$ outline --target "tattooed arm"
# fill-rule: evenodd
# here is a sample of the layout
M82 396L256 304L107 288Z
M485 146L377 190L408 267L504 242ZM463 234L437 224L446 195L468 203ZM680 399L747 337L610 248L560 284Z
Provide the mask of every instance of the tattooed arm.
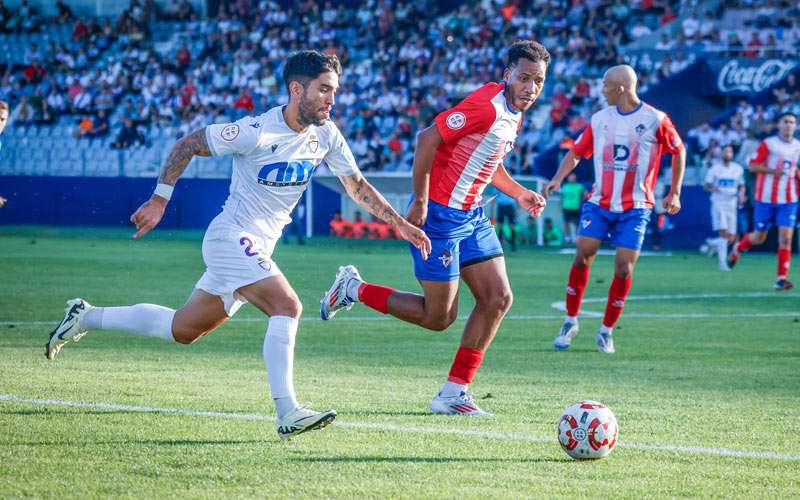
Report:
M411 243L420 250L424 259L427 259L431 249L430 241L423 231L407 222L367 180L360 171L350 176L340 176L339 178L350 198L370 213L398 229L400 236Z
M182 138L176 143L164 164L158 179L158 183L174 186L194 156L212 156L207 142L205 128L201 128ZM137 231L133 238L138 239L155 227L162 219L168 200L154 193L150 199L143 203L130 218L131 222L135 224Z
M173 148L163 166L157 182L174 186L180 176L186 168L194 156L201 156L208 157L212 155L207 141L205 128L201 128L196 130L192 133L180 139Z

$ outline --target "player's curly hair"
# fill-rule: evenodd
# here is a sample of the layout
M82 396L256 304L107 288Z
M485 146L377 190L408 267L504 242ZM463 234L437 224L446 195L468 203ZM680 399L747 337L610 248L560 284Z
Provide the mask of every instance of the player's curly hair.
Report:
M511 45L508 49L506 65L506 68L514 67L521 58L527 59L533 62L543 61L545 65L549 65L551 61L551 57L548 51L544 46L537 42L532 40L519 40Z
M306 87L308 83L316 78L323 73L331 71L341 76L342 72L341 63L336 55L326 55L314 50L303 50L294 53L287 60L283 70L283 77L288 92L290 82L297 81Z

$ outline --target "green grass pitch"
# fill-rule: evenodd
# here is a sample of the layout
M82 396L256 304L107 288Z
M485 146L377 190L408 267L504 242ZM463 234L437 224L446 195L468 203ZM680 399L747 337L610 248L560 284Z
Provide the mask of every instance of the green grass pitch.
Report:
M570 352L554 352L550 343L561 322L551 304L562 299L571 256L528 250L507 255L507 265L516 300L472 386L480 405L496 416L482 420L428 415L427 404L445 377L458 344L463 318L445 332L430 332L383 316L359 305L330 322L318 322L318 301L341 264L356 263L366 280L418 291L404 244L315 240L305 246L279 245L274 257L306 306L296 346L295 377L299 400L337 409L339 417L332 426L283 444L276 435L261 353L266 320L250 305L212 334L190 347L108 331L93 331L50 363L42 354L48 333L62 317L65 299L80 296L99 306L151 302L179 308L203 271L199 233L156 232L141 242L129 239L131 231L0 227L0 498L223 497L539 498L544 497L800 497L800 292L773 293L774 255L748 254L732 273L718 273L714 259L688 253L640 259L627 307L616 333L617 355L596 353L593 339L600 319L586 318ZM610 405L620 424L620 444L610 457L596 462L576 462L566 457L555 440L555 421L565 407L587 397ZM585 297L604 298L612 272L611 257L598 257ZM472 306L465 288L459 305L462 318ZM584 310L602 313L604 302L587 302Z

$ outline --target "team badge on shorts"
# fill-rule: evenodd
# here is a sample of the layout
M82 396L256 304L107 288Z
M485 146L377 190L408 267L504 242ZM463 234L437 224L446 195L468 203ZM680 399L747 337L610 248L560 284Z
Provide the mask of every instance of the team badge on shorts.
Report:
M229 142L234 140L239 134L240 130L239 125L234 123L235 124L230 124L223 127L220 133L222 139Z
M582 227L585 229L591 224L591 220L587 218L584 218L581 222Z
M449 115L446 120L446 123L449 129L457 130L461 128L465 125L466 121L465 115L461 112L456 112Z
M438 258L442 263L443 267L448 268L451 263L452 263L453 257L450 251L449 250L445 250L442 255Z

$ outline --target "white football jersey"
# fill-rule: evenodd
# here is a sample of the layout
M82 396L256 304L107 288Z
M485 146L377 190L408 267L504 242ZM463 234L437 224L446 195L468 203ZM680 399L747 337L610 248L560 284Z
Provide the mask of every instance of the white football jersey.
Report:
M738 195L739 187L744 184L744 168L735 162L731 162L726 167L723 162L715 162L705 176L704 183L713 186L717 190L712 192L710 198L712 203L732 203L738 201Z
M324 161L333 173L338 176L353 175L359 171L354 158L343 136L334 123L329 120L321 127L310 125L302 134L290 129L283 116L281 105L255 117L245 117L232 123L210 125L206 127L206 137L212 156L233 155L233 169L229 195L219 217L244 228L271 238L278 238L284 226L291 221L290 213L302 195L316 168Z

